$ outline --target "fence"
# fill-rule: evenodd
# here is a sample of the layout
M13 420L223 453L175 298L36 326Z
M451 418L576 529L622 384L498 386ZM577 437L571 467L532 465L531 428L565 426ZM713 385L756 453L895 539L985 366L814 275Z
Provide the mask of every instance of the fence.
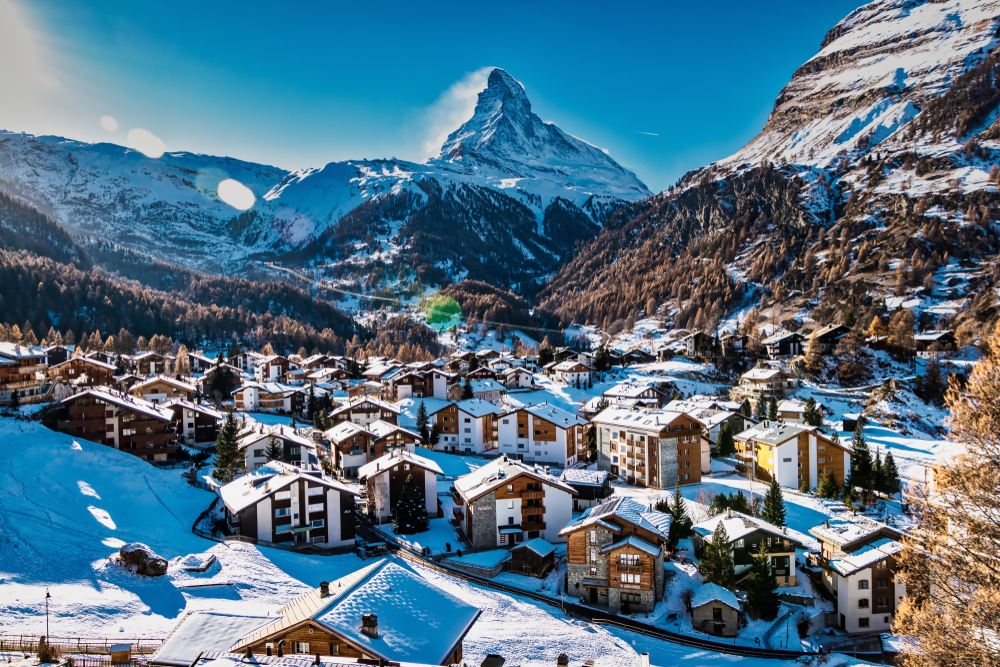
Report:
M49 637L46 643L60 652L66 654L97 656L107 656L107 662L101 664L110 664L110 648L115 645L122 644L130 644L133 657L150 655L156 651L162 643L162 639L134 639L122 638L106 639ZM42 636L34 635L22 635L0 634L0 653L37 653Z
M199 536L219 543L240 542L271 548L314 555L327 556L343 554L353 551L354 547L350 545L335 547L324 547L319 545L307 543L300 544L288 543L275 543L241 535L233 535L219 536L198 528L193 528L192 533Z

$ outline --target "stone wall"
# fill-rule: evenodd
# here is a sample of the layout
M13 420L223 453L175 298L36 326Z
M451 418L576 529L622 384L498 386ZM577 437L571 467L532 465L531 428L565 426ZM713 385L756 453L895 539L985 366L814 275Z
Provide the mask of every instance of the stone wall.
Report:
M495 548L498 543L498 536L496 520L496 505L495 492L490 492L470 503L471 517L471 529L467 536L470 540L474 549Z
M598 469L604 471L610 471L612 463L612 453L610 449L610 429L604 426L598 425L596 430L597 432L597 461Z
M659 488L666 489L670 489L674 488L678 480L677 459L677 437L672 438L659 438L659 445L658 461L659 467Z

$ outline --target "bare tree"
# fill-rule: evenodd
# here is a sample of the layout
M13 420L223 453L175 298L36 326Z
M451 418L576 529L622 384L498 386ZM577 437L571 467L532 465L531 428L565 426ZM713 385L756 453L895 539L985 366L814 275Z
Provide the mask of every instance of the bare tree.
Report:
M380 527L382 524L382 518L383 510L388 506L389 502L388 482L385 475L375 475L367 478L366 483L366 496L369 514L374 510Z

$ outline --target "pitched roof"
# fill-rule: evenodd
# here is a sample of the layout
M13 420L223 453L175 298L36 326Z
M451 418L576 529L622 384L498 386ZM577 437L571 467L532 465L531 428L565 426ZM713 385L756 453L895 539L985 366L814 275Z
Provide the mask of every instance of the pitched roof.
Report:
M389 453L362 466L358 470L358 477L363 478L389 469L399 463L408 463L429 471L438 475L444 474L439 465L434 461L403 449L399 449Z
M625 546L629 546L645 552L654 557L658 556L661 551L660 547L656 546L641 538L635 535L631 535L624 540L610 543L605 546L601 549L601 553L613 551Z
M516 460L510 459L504 454L496 459L457 479L454 483L455 488L468 500L477 498L501 486L520 474L526 474L559 489L571 494L575 494L575 490L567 484L537 468Z
M503 410L489 402L478 398L474 398L455 403L459 410L473 417L481 417L490 414L498 415L503 414Z
M100 361L96 359L87 357L79 357L75 358L71 357L64 361L50 366L50 370L53 369L70 364L75 361L91 365L111 371L116 371L116 366L115 365Z
M846 576L875 564L884 559L897 554L903 549L903 543L889 538L881 538L850 553L845 553L841 551L836 552L830 560L830 566L837 570L841 575Z
M196 387L184 382L175 379L168 376L158 375L133 385L131 391L140 390L145 387L153 384L157 382L161 382L192 393L197 391Z
M434 585L408 568L387 559L383 559L330 584L328 597L321 597L318 589L309 591L278 610L279 619L241 639L232 649L237 651L309 619L375 656L398 661L440 664L454 651L480 614L480 610ZM378 620L378 639L370 637L360 632L362 617L366 614L374 614Z
M644 430L659 431L681 417L685 417L699 422L702 420L685 413L661 409L633 408L617 406L613 406L606 409L594 417L593 422L606 425Z
M562 472L561 479L568 484L580 486L603 486L607 479L610 473L608 471L596 470L592 470L584 468L567 468Z
M359 396L351 399L340 407L332 411L331 415L351 410L365 403L369 403L382 409L391 411L399 415L400 409L392 404L372 396Z
M188 400L181 398L171 398L160 405L165 408L171 408L178 407L194 411L204 415L213 417L218 420L224 419L226 415L222 412L212 408L204 404L196 404Z
M552 553L556 550L556 547L545 540L539 537L527 541L515 546L512 550L523 548L529 549L541 557L545 557Z
M271 461L265 465L219 488L219 494L227 508L232 512L238 512L252 505L301 479L320 484L356 496L360 494L337 481L315 474L306 473L292 465L277 461Z
M782 528L758 518L733 511L728 511L693 526L694 532L706 539L710 539L718 529L719 525L724 525L730 544L757 531L761 531L804 546L805 536L794 530L786 528Z
M19 344L6 342L0 342L0 356L14 359L45 358L45 353Z
M69 403L83 396L91 396L107 403L112 404L124 409L135 411L160 421L171 421L173 417L172 411L165 409L142 398L131 396L122 392L102 387L94 387L83 391L63 399L60 403Z
M748 371L741 376L742 379L755 380L767 380L772 379L780 375L784 375L783 371L778 369L766 368L755 368Z
M719 602L737 611L741 610L737 596L731 591L713 583L705 583L697 590L692 598L691 603L692 609L713 602Z
M282 424L269 425L258 422L251 422L238 433L238 448L244 449L265 439L272 437L315 451L316 445L310 439L297 433L295 429L290 426Z
M274 620L271 616L261 616L243 615L218 611L193 611L184 614L150 659L154 664L175 667L188 667L204 650L228 650L236 639Z
M518 408L538 418L563 428L567 428L573 426L586 425L587 422L576 415L556 406L544 403L529 405Z
M617 519L649 531L656 534L664 540L668 539L671 520L671 515L654 510L649 506L639 502L630 496L620 496L588 509L577 519L570 522L558 533L561 536L590 525L599 524L606 526L614 526Z

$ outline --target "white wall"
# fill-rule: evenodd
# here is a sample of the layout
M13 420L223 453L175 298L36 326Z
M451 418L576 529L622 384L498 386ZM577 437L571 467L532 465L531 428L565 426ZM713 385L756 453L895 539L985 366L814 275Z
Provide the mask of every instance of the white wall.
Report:
M810 491L817 488L819 483L818 476L817 453L817 438L812 432L809 436L808 446L809 456L808 479Z
M412 397L412 385L405 384L403 385L396 385L397 399L400 400L407 399Z
M258 539L262 539L268 541L272 541L272 532L273 516L272 501L270 497L267 497L257 504L257 531Z
M521 524L521 506L522 502L520 498L498 500L495 501L496 509L496 518L497 526L501 527L508 525L508 518L513 516L513 524L517 525ZM496 540L497 545L499 546L499 531L497 531ZM547 518L548 509L546 506L546 520Z
M798 454L797 439L787 441L787 442L775 448L774 453L775 461L774 468L779 485L788 488L798 489L799 483L797 479L798 475Z
M433 519L437 517L438 504L437 501L437 479L436 474L426 470L424 471L425 487L424 491L426 500L426 505L429 519ZM445 517L450 519L452 517Z
M433 377L433 398L445 400L447 399L447 379L443 376L435 374Z
M544 519L546 524L544 535L545 540L551 543L566 542L565 537L559 537L558 533L572 518L572 494L558 489L546 484L544 501L545 507Z
M341 540L340 538L342 534L341 524L343 515L340 503L340 492L334 489L328 489L326 494L327 512L327 517L326 521L327 529L327 544L334 546L341 546L353 543L353 539Z

